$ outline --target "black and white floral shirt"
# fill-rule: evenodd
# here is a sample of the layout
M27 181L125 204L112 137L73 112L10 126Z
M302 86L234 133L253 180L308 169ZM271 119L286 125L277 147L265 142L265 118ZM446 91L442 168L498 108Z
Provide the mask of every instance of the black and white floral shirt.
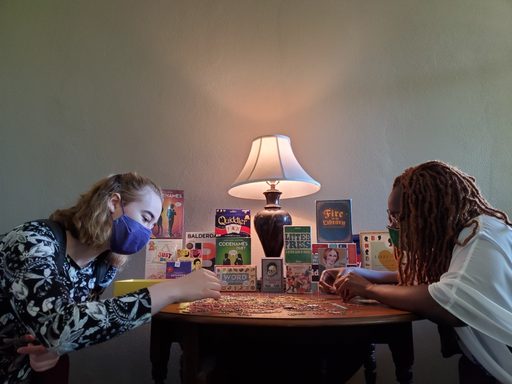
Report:
M95 285L95 261L80 269L68 256L59 273L54 257L58 251L58 243L50 229L42 222L29 222L15 228L0 239L0 383L29 383L31 370L28 356L16 353L16 339L29 333L35 336L40 343L59 354L63 354L108 340L131 329L151 321L151 302L149 291L145 289L119 297L98 301L94 300L93 289ZM104 288L111 284L117 272L116 268L110 267L100 285Z

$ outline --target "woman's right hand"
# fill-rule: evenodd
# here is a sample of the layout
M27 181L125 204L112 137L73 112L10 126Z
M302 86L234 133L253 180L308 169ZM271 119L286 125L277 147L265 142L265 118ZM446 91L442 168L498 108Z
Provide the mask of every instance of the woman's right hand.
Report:
M220 281L214 272L201 268L175 280L174 279L177 297L175 298L175 302L186 302L193 301L205 298L210 298L219 299L221 295L220 292L221 286Z
M221 295L220 292L221 286L220 282L215 273L202 268L176 279L171 279L148 287L151 298L151 315L158 313L164 307L173 303L194 301L205 298L210 298L219 299Z
M342 277L355 269L351 267L342 267L338 268L327 269L323 271L320 277L319 284L319 288L322 292L327 293L336 294L337 289L334 284Z

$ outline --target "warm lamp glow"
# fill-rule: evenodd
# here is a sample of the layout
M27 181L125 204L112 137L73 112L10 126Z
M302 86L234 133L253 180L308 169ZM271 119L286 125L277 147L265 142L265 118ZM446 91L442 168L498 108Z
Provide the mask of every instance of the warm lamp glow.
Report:
M283 246L283 226L292 224L291 217L288 212L284 211L279 204L281 194L286 198L300 197L315 193L320 189L320 184L306 173L293 154L289 137L280 135L258 137L254 140L246 163L240 174L228 191L230 195L241 198L254 199L266 199L265 209L257 213L254 217L254 226L262 244L266 257L280 257Z
M232 185L228 192L231 196L250 199L265 199L263 192L268 189L270 184L275 184L282 193L282 199L305 196L312 194L320 190L320 184L305 172L293 154L289 137L281 135L274 135L270 136L264 136L254 139L249 156L244 167L238 177Z

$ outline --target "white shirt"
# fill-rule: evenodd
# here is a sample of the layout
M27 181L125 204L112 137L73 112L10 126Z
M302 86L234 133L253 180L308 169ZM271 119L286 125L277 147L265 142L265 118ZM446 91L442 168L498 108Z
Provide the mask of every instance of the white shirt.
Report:
M429 293L440 305L468 325L454 328L464 346L481 365L500 382L512 384L512 354L506 345L512 346L512 229L502 221L490 216L483 215L477 218L479 225L477 233L464 247L455 245L448 271L441 276L439 282L428 285ZM471 234L473 227L463 229L458 237L460 243Z

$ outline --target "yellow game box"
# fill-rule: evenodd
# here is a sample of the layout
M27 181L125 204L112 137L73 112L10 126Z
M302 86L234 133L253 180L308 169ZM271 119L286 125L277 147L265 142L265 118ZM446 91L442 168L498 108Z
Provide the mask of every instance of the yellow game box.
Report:
M148 287L152 285L166 280L164 279L130 279L126 280L120 280L114 281L113 286L113 296L120 296L132 292L139 290L139 289Z

